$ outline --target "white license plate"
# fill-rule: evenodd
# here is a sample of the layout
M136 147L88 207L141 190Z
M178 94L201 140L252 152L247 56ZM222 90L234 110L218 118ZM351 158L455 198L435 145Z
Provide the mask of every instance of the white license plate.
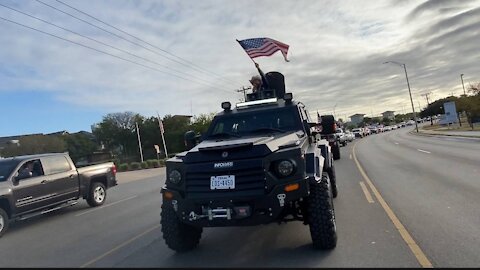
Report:
M235 176L233 175L225 175L221 176L212 176L211 178L211 182L210 186L211 190L220 189L235 189Z

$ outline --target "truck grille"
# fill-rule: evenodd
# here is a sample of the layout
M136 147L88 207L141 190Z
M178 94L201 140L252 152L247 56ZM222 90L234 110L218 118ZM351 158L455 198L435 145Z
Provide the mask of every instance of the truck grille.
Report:
M265 172L262 166L257 166L252 168L241 168L226 170L212 170L208 172L196 171L192 168L187 169L186 176L186 197L194 199L212 199L226 197L256 196L265 194ZM235 175L235 189L227 190L210 190L210 180L211 176L218 176L221 175ZM213 167L213 163L204 166Z

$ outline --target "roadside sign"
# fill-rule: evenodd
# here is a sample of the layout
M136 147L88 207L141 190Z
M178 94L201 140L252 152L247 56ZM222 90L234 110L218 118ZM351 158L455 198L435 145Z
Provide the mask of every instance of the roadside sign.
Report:
M158 144L157 146L155 143L154 148L156 149L156 153L159 154L160 153L160 149Z

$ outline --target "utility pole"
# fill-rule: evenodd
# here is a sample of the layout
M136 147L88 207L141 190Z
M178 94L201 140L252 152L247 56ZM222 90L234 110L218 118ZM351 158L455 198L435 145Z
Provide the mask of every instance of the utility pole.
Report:
M461 79L464 93L464 95L466 95L466 91L465 90L463 78L464 74L462 74L460 75Z
M427 93L421 94L422 97L423 95L426 99L427 103L427 105L430 105L429 100L429 95L433 92L429 92Z
M157 117L159 125L160 132L162 139L164 147L165 155L166 158L168 158L168 152L166 146L164 135L164 132L163 123L159 115L157 110Z
M430 92L422 94L420 95L425 96L427 102L427 106L429 106L430 105L429 100L429 95L433 93L430 91ZM433 125L433 117L432 117L433 115L432 114L430 115L431 125Z
M135 125L136 123L137 138L138 136L138 142L141 158L141 162L144 162L143 155L143 153L141 143L140 135L139 130L138 124L136 121Z
M246 101L246 91L252 89L252 87L248 87L242 86L242 87L241 89L237 89L234 91L239 92L243 92L244 97L244 101Z
M416 117L416 114L412 97L411 92L410 86L408 78L407 70L406 69L406 65L402 63L400 63L393 61L386 61L388 62L384 62L384 64L389 63L393 63L402 66L404 70L406 78L409 94L412 108L413 116L415 123L416 131L418 134L418 125Z

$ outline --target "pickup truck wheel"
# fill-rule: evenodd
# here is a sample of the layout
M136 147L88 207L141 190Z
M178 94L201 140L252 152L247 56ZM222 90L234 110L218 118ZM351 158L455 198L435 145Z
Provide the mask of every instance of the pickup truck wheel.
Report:
M327 172L329 176L331 187L332 194L333 198L336 198L338 195L338 190L336 182L336 177L335 168L333 164L332 165L332 166Z
M8 214L2 209L0 207L0 238L6 232L8 228L9 222Z
M336 145L332 147L333 159L335 160L339 160L340 158L340 149L339 145Z
M321 183L312 184L310 188L310 194L307 200L307 205L308 221L310 229L314 249L332 249L336 247L337 239L335 215L330 187L329 178L327 173L323 173Z
M98 182L94 182L91 186L89 194L87 201L90 206L93 207L99 206L104 204L107 195L105 186L102 183Z
M178 252L185 252L194 249L198 244L201 237L202 232L202 228L195 227L182 223L178 218L172 206L164 203L162 204L161 221L161 230L163 234L163 237L166 243L169 248Z

